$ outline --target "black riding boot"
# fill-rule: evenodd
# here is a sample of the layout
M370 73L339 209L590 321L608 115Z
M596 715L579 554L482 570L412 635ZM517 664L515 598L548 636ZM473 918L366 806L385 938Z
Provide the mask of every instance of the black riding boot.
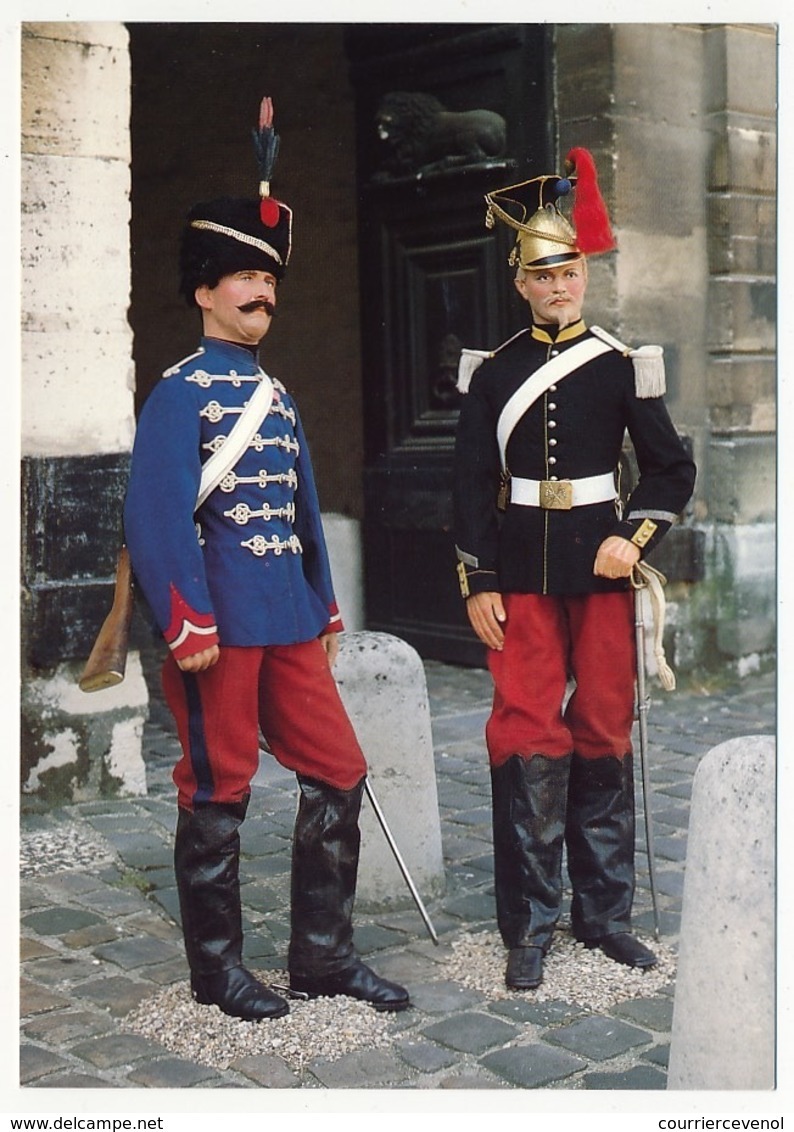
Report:
M573 935L590 948L599 947L612 959L630 966L648 967L655 965L656 957L631 934L631 913L635 884L634 860L635 820L633 775L633 756L586 759L574 753L571 767L566 835L568 870L573 890L571 916Z
M562 855L565 827L565 815L571 755L555 758L535 755L528 759L516 755L491 771L495 886L497 921L503 942L509 950L506 983L515 989L530 989L542 982L542 959L550 947L562 900Z
M298 775L300 796L293 841L291 892L291 934L288 958L291 988L313 997L346 995L369 1002L378 1010L401 1010L409 1005L408 993L404 988L381 978L360 960L354 947L352 917L357 878L360 838L358 820L364 786L364 778L353 790L344 791L317 780Z
M192 812L180 808L177 825L174 859L186 953L191 973L191 991L197 1003L217 1005L225 1014L250 1021L284 1016L289 1010L287 1002L273 993L242 966L242 921L239 882L239 829L247 809L247 801L237 804L202 804Z

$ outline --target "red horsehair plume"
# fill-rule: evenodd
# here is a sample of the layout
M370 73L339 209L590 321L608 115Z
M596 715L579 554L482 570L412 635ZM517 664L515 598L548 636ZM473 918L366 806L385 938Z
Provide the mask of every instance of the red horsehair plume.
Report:
M260 105L258 128L253 131L254 144L260 178L260 218L267 227L273 228L279 223L279 206L277 201L270 196L270 182L279 147L279 138L273 127L273 105L270 97L265 96Z
M598 186L596 167L591 153L585 148L572 148L566 157L566 168L571 166L576 178L576 184L572 220L576 233L578 247L586 255L604 253L615 248L616 242L611 229L608 213Z

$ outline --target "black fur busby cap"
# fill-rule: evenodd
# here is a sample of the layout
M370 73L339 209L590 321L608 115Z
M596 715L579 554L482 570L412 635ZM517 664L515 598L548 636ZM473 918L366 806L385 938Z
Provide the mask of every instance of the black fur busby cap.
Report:
M223 275L247 269L270 271L279 281L283 278L290 256L292 240L292 209L270 195L270 182L280 141L273 127L272 101L266 97L262 101L258 128L253 131L254 145L260 177L259 200L225 197L195 205L190 211L182 237L180 256L181 293L192 306L196 288L203 284L214 287Z

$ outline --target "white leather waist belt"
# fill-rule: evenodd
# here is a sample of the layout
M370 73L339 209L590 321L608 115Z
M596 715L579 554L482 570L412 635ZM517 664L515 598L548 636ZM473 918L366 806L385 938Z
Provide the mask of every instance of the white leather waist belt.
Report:
M512 477L510 483L510 502L518 505L539 507L545 509L567 510L574 507L616 500L617 496L613 473L580 478L572 480L537 480Z

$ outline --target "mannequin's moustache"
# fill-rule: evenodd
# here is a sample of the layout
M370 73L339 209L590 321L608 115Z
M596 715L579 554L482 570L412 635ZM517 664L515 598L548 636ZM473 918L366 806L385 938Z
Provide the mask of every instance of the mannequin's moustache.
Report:
M257 310L262 310L272 317L275 312L275 306L270 300L255 300L239 306L238 310L243 313L251 313Z

